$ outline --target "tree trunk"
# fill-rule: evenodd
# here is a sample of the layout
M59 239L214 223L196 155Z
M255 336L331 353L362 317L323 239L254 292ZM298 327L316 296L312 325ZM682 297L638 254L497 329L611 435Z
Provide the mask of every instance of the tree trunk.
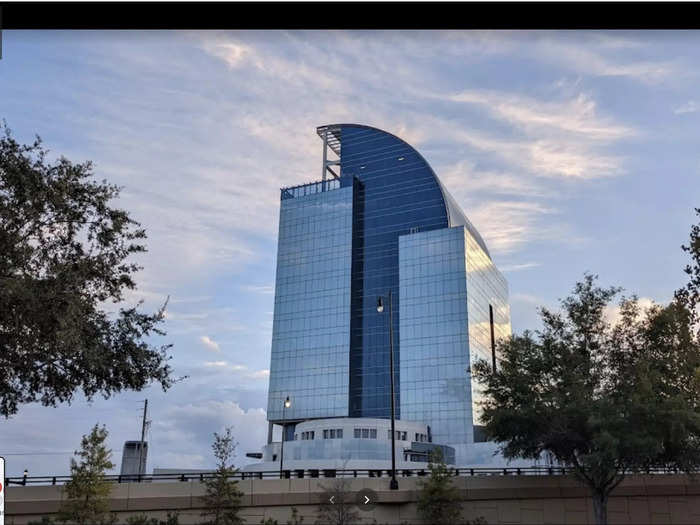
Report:
M595 491L593 491L592 498L593 499L594 515L596 525L608 525L607 512L608 495L606 494Z

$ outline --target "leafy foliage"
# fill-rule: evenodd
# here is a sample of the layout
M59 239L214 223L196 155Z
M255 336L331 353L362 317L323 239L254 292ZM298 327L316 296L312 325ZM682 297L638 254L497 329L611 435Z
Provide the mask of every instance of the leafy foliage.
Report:
M4 372L0 378L0 413L6 417L17 413L20 404L38 401L47 406L71 401L75 391L80 389L89 399L98 393L107 397L124 389L140 390L155 380L166 390L173 382L166 352L170 346L152 347L143 340L152 334L165 335L157 326L163 321L164 308L152 315L139 312L138 307L124 308L111 317L100 305L109 301L117 304L124 299L124 292L136 288L133 276L141 267L127 261L130 255L145 252L146 233L125 211L110 206L110 201L118 197L120 189L105 182L94 182L91 162L73 163L63 157L51 164L38 136L32 144L22 145L13 139L7 126L0 124L0 367Z
M461 507L459 491L453 485L451 475L444 461L442 449L438 448L431 452L428 466L429 474L428 478L418 482L419 490L417 504L417 512L421 519L428 524L441 525L451 525L458 522L461 512Z
M238 481L231 478L237 471L232 462L237 444L232 435L232 430L229 426L223 435L214 432L214 441L212 448L217 462L217 468L212 478L205 479L206 492L203 498L206 510L201 515L212 517L207 523L214 525L236 525L244 522L238 515L243 494L238 487Z
M96 424L88 435L83 436L81 444L81 450L74 453L80 458L79 462L71 458L71 479L64 487L64 500L57 516L58 521L79 525L94 525L113 524L116 519L115 515L109 513L109 497L111 485L105 479L105 472L115 467L111 460L111 451L106 448L105 443L108 433L105 427L100 427Z
M541 308L543 330L512 337L499 345L500 360L496 372L485 360L475 364L475 377L485 385L484 420L487 437L501 444L505 457L538 458L547 451L561 464L572 467L577 476L591 489L598 523L607 523L607 502L610 492L630 473L661 465L689 472L697 470L700 460L700 346L692 328L692 317L686 306L677 300L665 307L655 305L643 313L635 297L620 300L619 321L612 323L606 316L606 309L621 290L617 288L599 288L591 274L576 285L572 295L561 301L561 314Z
M689 278L687 285L676 292L676 299L686 305L693 316L693 321L698 322L698 312L697 308L700 303L700 223L691 226L689 244L681 246L683 250L691 255L691 262L683 269ZM700 208L696 208L695 211L700 218Z
M323 492L319 505L316 523L320 525L349 525L357 522L359 518L359 513L355 507L355 495L351 489L349 479L337 478L331 481L330 484L320 486ZM333 503L330 503L331 497L333 498Z

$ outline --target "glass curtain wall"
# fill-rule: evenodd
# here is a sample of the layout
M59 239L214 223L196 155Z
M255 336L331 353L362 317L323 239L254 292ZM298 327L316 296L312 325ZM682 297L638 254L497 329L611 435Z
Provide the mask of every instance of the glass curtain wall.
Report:
M377 297L392 291L393 301L395 386L397 417L401 417L401 394L399 386L399 370L401 358L399 318L399 267L398 235L447 227L446 207L437 180L429 166L413 148L398 138L380 130L361 126L343 125L341 129L341 174L355 177L352 266L350 363L350 401L349 412L351 417L390 418L389 317L388 304L382 315L376 311Z
M283 417L283 403L288 395L292 398L291 407L284 410L284 420L299 420L313 418L347 416L348 402L348 353L350 310L350 281L352 234L352 207L353 187L336 188L329 191L311 192L296 189L294 193L282 189L280 218L268 405L268 421L280 421Z

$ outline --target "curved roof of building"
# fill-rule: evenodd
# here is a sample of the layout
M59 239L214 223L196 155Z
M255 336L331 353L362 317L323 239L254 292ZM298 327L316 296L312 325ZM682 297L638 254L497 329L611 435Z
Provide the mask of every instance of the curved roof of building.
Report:
M434 178L441 191L447 217L449 227L464 226L466 227L486 254L490 257L489 251L483 239L480 234L466 216L459 205L445 187L430 165L418 151L405 141L399 137L383 130L373 127L359 124L345 123L320 126L316 129L318 134L322 139L327 133L327 141L328 145L338 156L342 158L342 129L348 127L361 128L373 131L394 139L404 145L416 154L425 167Z

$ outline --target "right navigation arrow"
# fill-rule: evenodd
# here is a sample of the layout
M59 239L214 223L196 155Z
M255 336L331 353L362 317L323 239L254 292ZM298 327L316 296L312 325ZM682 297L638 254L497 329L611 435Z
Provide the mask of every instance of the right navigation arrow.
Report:
M364 503L366 504L370 502L370 498L369 497L365 495L364 497L365 501Z

